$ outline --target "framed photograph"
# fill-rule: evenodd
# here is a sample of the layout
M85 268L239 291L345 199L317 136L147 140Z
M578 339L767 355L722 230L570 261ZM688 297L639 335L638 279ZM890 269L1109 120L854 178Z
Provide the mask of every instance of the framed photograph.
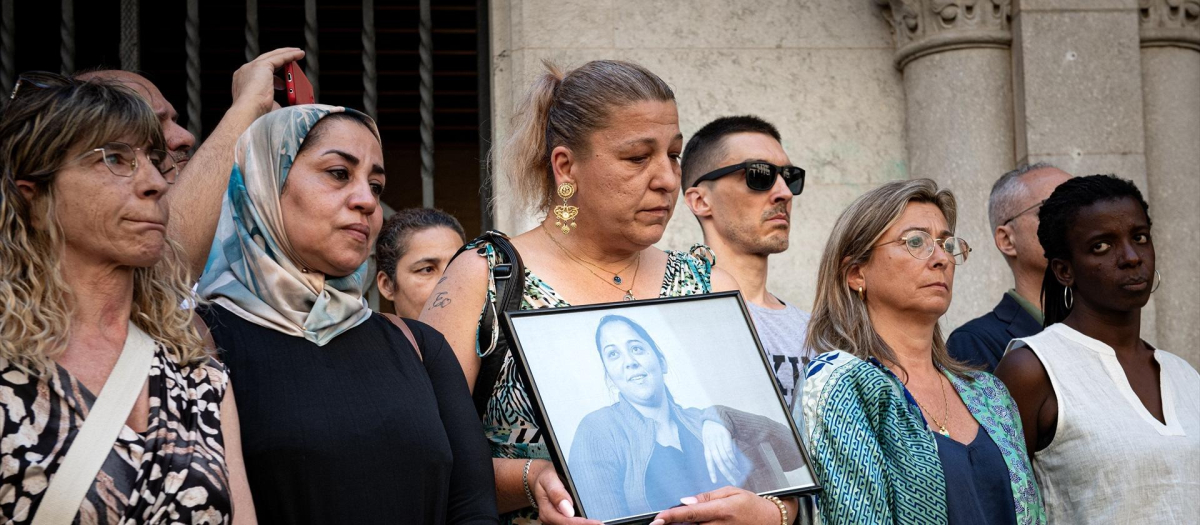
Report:
M578 515L610 524L645 522L664 509L680 505L680 498L731 485L763 495L785 496L816 492L819 488L805 450L739 292L728 293L504 313L504 326L555 464L575 502Z

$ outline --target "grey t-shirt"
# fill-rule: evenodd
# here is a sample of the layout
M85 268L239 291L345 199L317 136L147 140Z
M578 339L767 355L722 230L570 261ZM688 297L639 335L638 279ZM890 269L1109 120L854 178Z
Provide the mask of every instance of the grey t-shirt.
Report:
M784 308L778 310L766 308L747 302L746 305L754 322L759 338L770 359L775 375L789 407L792 403L793 394L804 367L803 357L808 356L804 346L810 314L800 310L787 302Z

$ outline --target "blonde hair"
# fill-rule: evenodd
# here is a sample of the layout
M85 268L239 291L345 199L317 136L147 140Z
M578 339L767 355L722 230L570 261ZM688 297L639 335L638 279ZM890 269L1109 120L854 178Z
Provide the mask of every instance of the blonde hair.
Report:
M889 182L859 197L838 218L827 242L819 267L817 291L805 345L819 353L842 350L865 360L873 358L897 364L895 353L874 329L865 302L847 284L849 272L853 266L867 263L878 240L900 217L910 202L934 204L940 209L952 232L956 223L956 199L949 190L939 190L935 182L926 178ZM934 364L964 378L970 368L949 356L940 326L935 326L932 350Z
M662 79L642 66L627 61L599 60L589 62L565 74L551 62L543 61L546 71L533 84L513 115L510 131L494 159L495 168L511 182L517 196L526 207L540 211L549 210L555 192L550 156L553 149L559 146L566 146L577 152L587 153L587 139L593 132L606 126L612 109L643 101L674 101L674 93Z
M72 295L62 275L61 258L64 248L64 233L57 220L54 181L59 170L71 159L68 155L127 137L165 150L162 132L156 114L138 94L116 83L97 79L84 81L55 76L49 79L39 77L39 83L23 85L0 117L0 331L0 357L33 373L44 374L68 343L73 309ZM182 365L206 358L201 338L192 323L192 312L180 306L192 298L189 273L178 244L168 239L163 258L153 266L134 269L131 321L165 347L171 358ZM37 197L31 202L18 190L17 180L32 181L38 188Z

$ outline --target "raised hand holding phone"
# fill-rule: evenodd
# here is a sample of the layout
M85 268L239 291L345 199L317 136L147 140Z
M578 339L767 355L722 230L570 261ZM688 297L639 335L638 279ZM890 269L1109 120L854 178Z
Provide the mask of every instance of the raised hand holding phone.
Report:
M296 61L287 63L284 67L284 76L286 88L288 105L291 106L302 104L316 104L315 95L311 84Z

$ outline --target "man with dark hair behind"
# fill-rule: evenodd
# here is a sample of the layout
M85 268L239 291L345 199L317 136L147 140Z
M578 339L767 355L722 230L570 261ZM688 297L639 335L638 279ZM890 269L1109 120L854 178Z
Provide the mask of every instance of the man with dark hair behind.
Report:
M1012 339L1034 335L1042 330L1043 319L1040 292L1047 262L1037 237L1039 208L1059 185L1072 177L1046 162L1030 165L1023 165L1001 176L994 185L989 196L988 214L996 248L1001 252L1013 275L1014 287L1004 294L999 303L993 310L960 326L947 339L948 352L956 359L992 372Z
M717 118L692 135L683 152L682 173L686 203L701 224L706 244L715 252L718 264L737 280L764 347L770 356L777 380L787 402L791 404L802 366L803 344L809 315L767 291L768 257L788 249L792 200L803 188L803 170L792 165L781 144L778 129L754 115Z

